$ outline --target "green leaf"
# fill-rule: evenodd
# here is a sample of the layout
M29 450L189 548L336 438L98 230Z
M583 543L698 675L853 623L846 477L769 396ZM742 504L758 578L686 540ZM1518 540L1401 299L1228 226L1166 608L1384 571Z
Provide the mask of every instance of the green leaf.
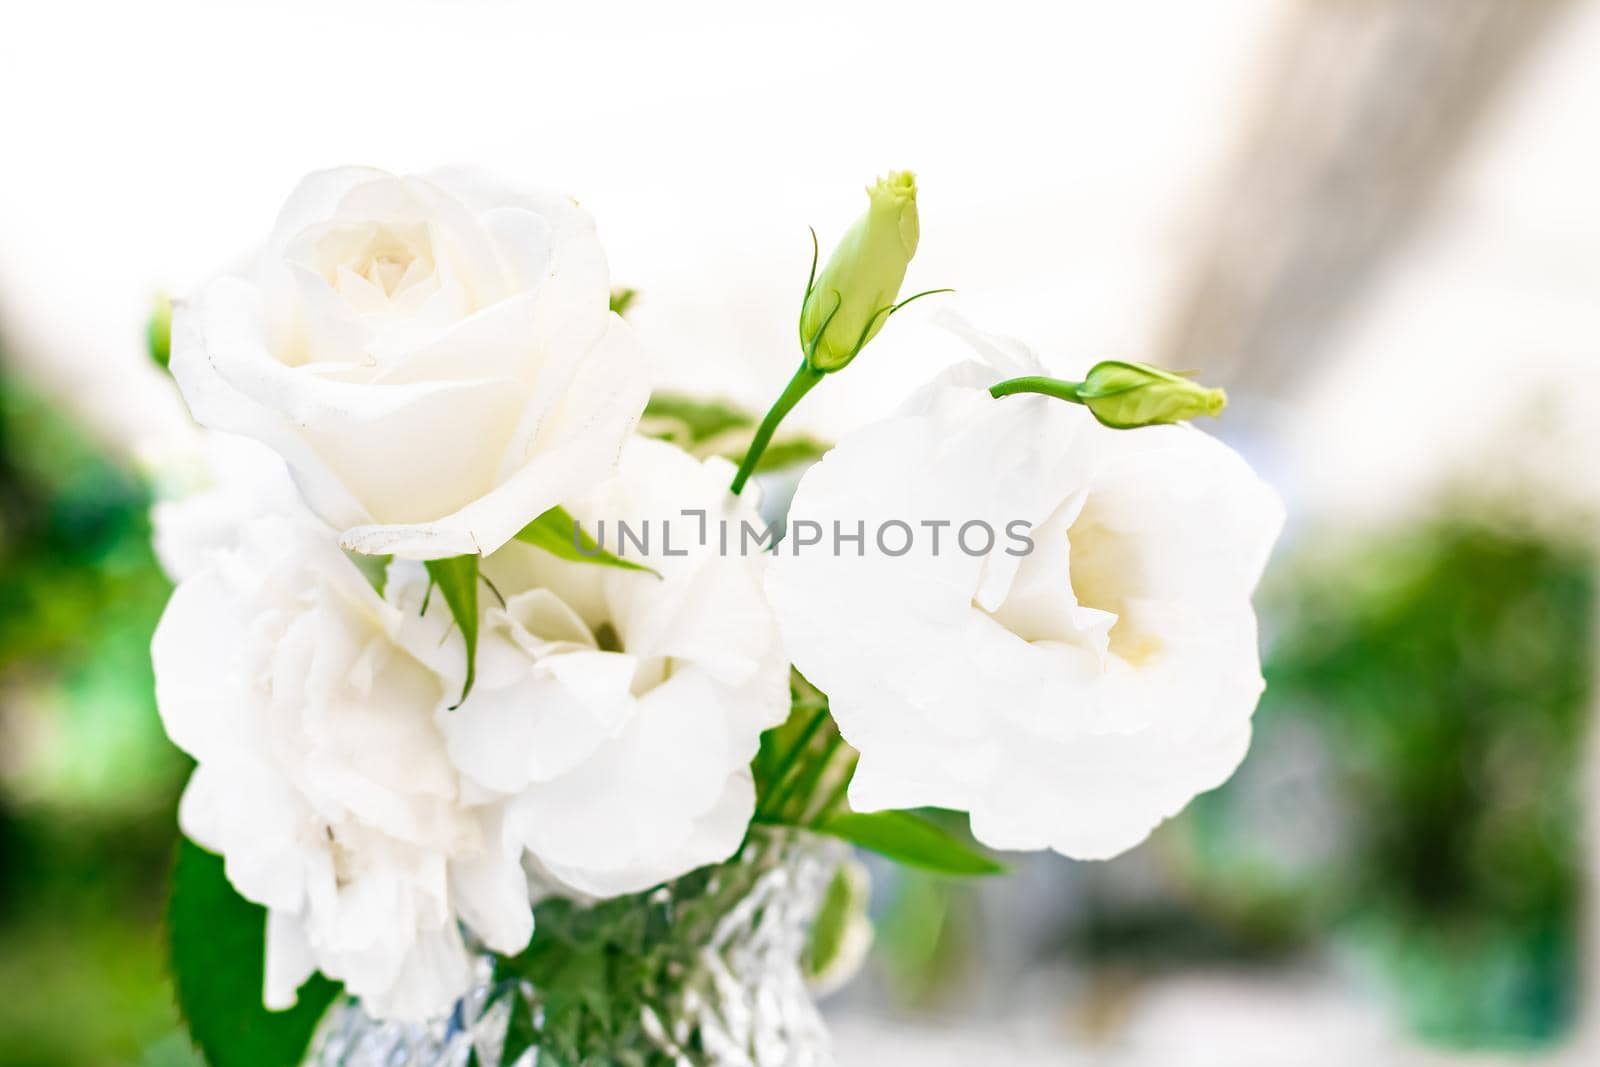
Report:
M444 559L426 561L425 565L429 576L444 598L453 618L460 630L466 646L466 677L460 697L450 710L454 710L466 699L474 684L475 674L476 647L478 635L478 585L480 556L468 554Z
M814 438L803 436L783 436L777 438L763 453L756 465L756 472L773 471L815 462L828 452L831 446ZM725 453L725 457L737 462L738 456Z
M811 929L810 938L803 962L808 977L814 981L830 979L835 968L847 962L845 956L853 935L867 923L866 914L869 890L864 870L859 863L852 861L839 867L829 885Z
M727 402L671 393L653 393L644 411L644 419L666 420L680 425L687 439L679 443L687 445L696 444L732 430L754 427L756 420L753 415Z
M516 539L541 549L563 560L608 566L660 575L655 570L637 562L620 558L604 549L578 525L576 519L562 507L556 506L543 513L516 534Z
M1004 873L1005 867L927 820L909 812L892 810L872 813L847 812L832 816L817 827L818 831L840 838L858 846L881 854L901 864L937 873L952 875L988 875Z
M223 860L185 839L180 844L168 912L168 935L170 959L178 1005L209 1067L293 1067L301 1062L318 1021L340 991L339 985L317 974L300 988L297 1005L284 1012L269 1012L263 1005L266 909L240 898L226 879Z

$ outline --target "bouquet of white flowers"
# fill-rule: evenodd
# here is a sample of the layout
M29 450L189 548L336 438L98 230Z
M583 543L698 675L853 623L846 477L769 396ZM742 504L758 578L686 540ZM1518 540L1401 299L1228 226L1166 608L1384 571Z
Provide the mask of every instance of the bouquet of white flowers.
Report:
M169 366L195 418L212 433L211 486L157 508L158 550L178 584L152 645L165 729L197 764L184 796L170 927L176 983L193 1036L215 1064L797 1064L827 1062L826 1041L806 989L843 980L868 943L862 875L842 841L952 876L995 873L1001 866L925 808L966 812L977 843L1103 859L1126 849L1238 766L1261 685L1251 595L1283 518L1278 500L1233 451L1181 422L1221 410L1222 393L1140 363L1100 362L1073 382L1053 378L1023 345L951 323L972 356L914 391L897 414L825 446L778 432L804 394L850 363L909 299L899 294L919 237L915 180L901 171L871 186L869 207L808 281L799 312L800 369L761 421L713 400L653 393L591 219L574 201L456 170L412 178L352 167L310 175L292 195L260 251L173 308ZM753 474L820 458L800 479L785 525L763 521Z

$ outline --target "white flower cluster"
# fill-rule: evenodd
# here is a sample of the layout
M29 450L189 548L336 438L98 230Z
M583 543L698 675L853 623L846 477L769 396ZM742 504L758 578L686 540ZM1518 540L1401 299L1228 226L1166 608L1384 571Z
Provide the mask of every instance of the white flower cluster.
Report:
M199 762L179 812L185 834L223 856L234 887L269 910L266 1003L286 1007L314 968L340 980L377 1016L416 1019L442 1015L472 980L462 926L499 953L523 949L532 931L530 885L592 896L637 891L731 854L740 843L754 807L750 764L761 733L787 713L788 671L760 586L760 560L701 551L652 562L660 576L562 560L510 538L557 503L582 520L700 508L755 522L754 506L727 496L731 465L630 436L648 393L630 331L610 310L606 263L589 218L569 199L501 190L485 180L453 173L421 179L342 169L309 177L291 199L265 249L243 273L219 276L176 310L172 370L197 419L212 429L248 433L270 447L215 433L215 487L157 510L157 544L178 585L153 642L159 706L170 737ZM463 706L466 644L418 559L486 551L476 686ZM392 554L381 595L344 549Z
M857 811L937 805L971 812L974 835L988 844L1103 858L1129 847L1239 763L1261 685L1250 596L1282 519L1276 499L1232 451L1186 426L1115 432L1082 410L1041 396L990 398L989 385L1041 369L1020 347L970 334L979 356L920 390L898 416L851 434L802 479L791 514L822 526L980 520L997 530L1027 519L1032 552L937 552L920 541L904 553L724 553L693 529L711 520L760 525L750 494L729 493L734 468L634 434L648 391L635 340L608 305L609 273L591 221L573 202L453 171L417 179L349 168L309 176L289 201L260 254L175 308L171 369L196 419L215 433L217 485L156 513L160 555L179 584L153 641L159 705L168 733L198 764L180 807L183 832L223 858L235 889L268 910L267 1005L285 1007L314 969L341 981L377 1017L439 1017L471 982L469 938L503 954L521 951L532 933L531 898L548 891L595 898L642 890L736 851L756 808L750 765L763 731L788 715L790 662L827 694L842 735L861 752L848 800ZM584 525L684 523L644 572L563 557L516 538L533 519L559 505ZM465 554L481 558L474 685L464 631L425 564Z

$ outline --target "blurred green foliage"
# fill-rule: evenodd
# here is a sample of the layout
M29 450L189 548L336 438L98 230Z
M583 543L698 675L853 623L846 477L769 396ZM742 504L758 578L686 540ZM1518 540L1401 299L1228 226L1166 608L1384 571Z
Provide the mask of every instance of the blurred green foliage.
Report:
M184 1042L171 1036L177 1024L165 975L159 925L167 870L175 835L174 806L186 765L163 737L154 707L147 642L169 591L150 550L147 493L136 476L107 460L102 449L12 377L0 373L0 739L0 1065L7 1067L96 1067L127 1064L174 1065L194 1062Z
M1309 945L1328 933L1389 993L1416 1034L1440 1043L1476 1047L1534 1046L1561 1037L1578 1009L1582 859L1580 785L1592 683L1594 567L1588 551L1481 521L1441 519L1290 560L1263 598L1270 625L1266 693L1258 711L1252 756L1232 783L1198 800L1178 828L1187 845L1192 888L1224 926L1256 943Z
M971 966L976 954L977 920L975 905L976 886L912 868L888 869L880 865L876 885L881 900L880 913L875 917L874 969L895 1001L906 1006L931 1007L954 999L959 994L961 973Z

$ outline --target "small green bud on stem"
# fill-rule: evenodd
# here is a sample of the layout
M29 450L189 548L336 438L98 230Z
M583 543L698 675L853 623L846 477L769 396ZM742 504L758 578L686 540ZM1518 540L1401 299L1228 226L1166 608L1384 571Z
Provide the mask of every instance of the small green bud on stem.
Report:
M915 176L909 171L895 171L868 187L869 209L846 231L821 272L817 272L818 253L813 232L814 254L799 321L800 342L804 358L800 368L760 424L730 488L735 495L740 494L783 418L825 375L845 368L877 333L890 316L915 299L948 289L929 290L898 301L898 293L920 237Z
M909 171L894 171L868 188L869 207L843 235L820 273L809 283L799 319L800 340L809 367L825 373L837 371L853 360L863 346L875 336L894 309L906 270L917 248L920 232L915 176Z
M1226 393L1221 389L1207 388L1183 376L1148 365L1122 361L1104 361L1094 366L1083 382L1071 382L1040 376L1015 378L997 384L989 390L995 398L1025 393L1046 395L1086 406L1099 422L1111 428L1128 429L1183 421L1201 415L1216 416L1226 405Z

